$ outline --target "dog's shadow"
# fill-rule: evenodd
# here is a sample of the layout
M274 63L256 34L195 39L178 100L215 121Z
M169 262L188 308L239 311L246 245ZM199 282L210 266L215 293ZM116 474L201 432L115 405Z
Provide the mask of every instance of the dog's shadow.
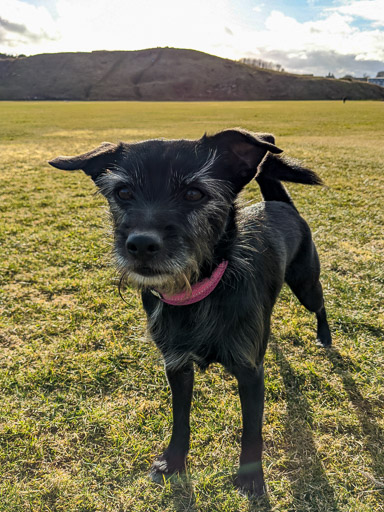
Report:
M187 475L184 475L175 479L170 479L165 485L170 489L170 496L173 502L175 510L178 512L197 512L201 509L197 503L193 482ZM269 512L272 510L269 499L268 494L257 498L252 496L244 495L248 500L248 512ZM235 475L230 475L223 480L229 485L233 487Z
M179 512L185 511L192 512L198 512L198 509L196 505L196 498L193 483L187 475L185 475L169 482L166 484L170 486L171 498L173 502L175 510Z
M274 355L282 376L286 390L287 412L287 419L285 427L287 440L290 445L288 449L290 453L290 470L288 474L291 479L291 486L294 498L299 503L306 503L315 509L335 512L339 510L334 490L327 477L317 450L311 426L312 420L312 408L306 396L304 385L276 343L271 342L270 348ZM325 355L332 365L333 371L340 376L345 391L351 403L360 423L363 436L363 447L369 453L371 460L371 468L374 475L380 474L380 467L382 467L384 456L380 446L384 446L384 433L375 420L374 408L370 402L363 397L352 375L354 368L354 363L346 356L342 356L334 346L323 351ZM311 494L310 489L315 490Z
M373 404L372 400L367 400L361 393L352 375L355 370L355 363L347 356L340 354L336 348L326 351L326 355L332 366L334 372L338 374L342 381L344 389L346 393L360 424L362 433L362 441L364 450L368 452L370 456L372 474L377 475L381 474L384 461L384 452L382 447L384 446L384 431L375 420L377 416L376 410L383 406L379 402L376 407ZM379 339L381 339L382 330L377 329L376 333ZM371 481L375 481L374 476Z
M317 450L311 427L312 419L312 408L306 396L306 392L303 384L277 344L272 341L270 348L274 355L282 376L286 392L287 411L285 429L285 438L289 455L288 469L287 474L291 481L291 488L294 500L298 503L305 504L315 510L323 510L335 512L339 510L335 493L327 477Z

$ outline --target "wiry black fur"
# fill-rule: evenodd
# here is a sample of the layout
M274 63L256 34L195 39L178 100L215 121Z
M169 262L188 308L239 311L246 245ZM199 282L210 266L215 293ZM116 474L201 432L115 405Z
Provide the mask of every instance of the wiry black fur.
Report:
M71 170L80 168L90 175L109 202L113 221L117 264L125 278L142 289L143 304L148 317L149 332L162 353L173 398L173 431L169 447L153 465L152 476L157 479L184 470L189 444L189 415L193 382L193 362L203 369L213 362L221 363L238 378L243 415L243 431L238 486L257 495L265 492L261 462L262 440L261 432L264 397L263 360L269 334L272 308L285 280L306 308L316 313L318 325L317 338L324 347L331 343L319 278L320 264L308 225L298 213L281 181L315 184L322 183L316 174L292 160L276 156L281 150L274 145L274 137L269 134L253 134L239 130L227 130L198 140L152 140L134 144L105 144L88 153L75 157L60 157L49 163L59 168ZM172 306L163 302L151 292L152 288L176 292L208 276L224 260L229 262L224 276L213 292L203 300L188 306ZM259 183L265 202L243 209L238 208L236 200L238 193L253 177ZM198 201L187 200L187 195L191 190L203 195Z

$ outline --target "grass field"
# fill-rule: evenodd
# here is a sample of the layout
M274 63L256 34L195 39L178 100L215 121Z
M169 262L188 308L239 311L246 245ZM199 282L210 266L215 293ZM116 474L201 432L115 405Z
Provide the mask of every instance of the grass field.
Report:
M0 368L0 512L203 511L353 512L384 511L384 299L383 183L384 164L384 104L369 102L137 103L4 103L0 103ZM266 395L264 468L270 493L255 502L237 493L231 482L237 466L241 431L240 408L235 381L218 366L197 374L192 413L192 437L188 478L160 486L146 478L152 460L165 447L170 431L170 397L159 353L145 338L145 320L137 292L126 292L127 305L119 298L109 254L110 246L103 198L93 195L94 184L81 172L67 173L51 169L46 162L55 155L83 152L104 141L136 140L153 137L186 138L232 126L275 133L278 145L319 172L328 187L289 186L298 207L312 228L322 263L322 278L335 348L326 351L315 346L315 320L285 287L274 310L272 334L266 360ZM259 200L256 185L249 186L244 198Z

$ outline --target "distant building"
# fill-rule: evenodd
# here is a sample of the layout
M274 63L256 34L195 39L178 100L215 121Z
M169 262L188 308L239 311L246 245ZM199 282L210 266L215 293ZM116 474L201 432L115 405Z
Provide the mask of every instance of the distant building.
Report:
M384 87L384 77L378 77L374 78L368 78L368 83L369 83L381 86L382 87Z

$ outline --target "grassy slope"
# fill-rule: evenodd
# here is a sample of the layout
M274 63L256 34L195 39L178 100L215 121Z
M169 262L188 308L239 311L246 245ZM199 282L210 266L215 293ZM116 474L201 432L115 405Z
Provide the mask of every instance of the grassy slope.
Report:
M196 51L171 48L156 48L136 51L44 54L14 59L0 59L0 100L28 100L32 99L49 100L151 100L155 101L192 100L340 100L345 97L351 100L384 100L384 88L372 84L298 75L256 68Z
M0 103L1 161L0 180L0 402L0 511L226 511L286 511L363 512L384 510L383 495L384 456L383 325L383 219L382 203L384 159L383 103L261 103L158 104L142 103ZM270 496L254 503L236 493L230 481L237 464L241 431L239 402L234 380L216 366L197 376L192 414L192 443L189 461L190 480L160 487L146 479L150 463L165 444L170 431L169 394L159 355L145 338L145 321L136 292L126 294L127 306L118 296L108 255L110 249L102 198L93 196L93 185L83 174L54 171L44 163L53 156L84 151L104 140L136 140L151 137L198 137L204 132L234 126L275 133L278 145L319 172L330 188L289 187L298 207L312 227L323 265L323 282L335 347L329 352L314 346L315 319L301 307L288 289L284 289L274 313L270 346L266 359L265 467ZM256 186L248 187L246 199L259 198Z

